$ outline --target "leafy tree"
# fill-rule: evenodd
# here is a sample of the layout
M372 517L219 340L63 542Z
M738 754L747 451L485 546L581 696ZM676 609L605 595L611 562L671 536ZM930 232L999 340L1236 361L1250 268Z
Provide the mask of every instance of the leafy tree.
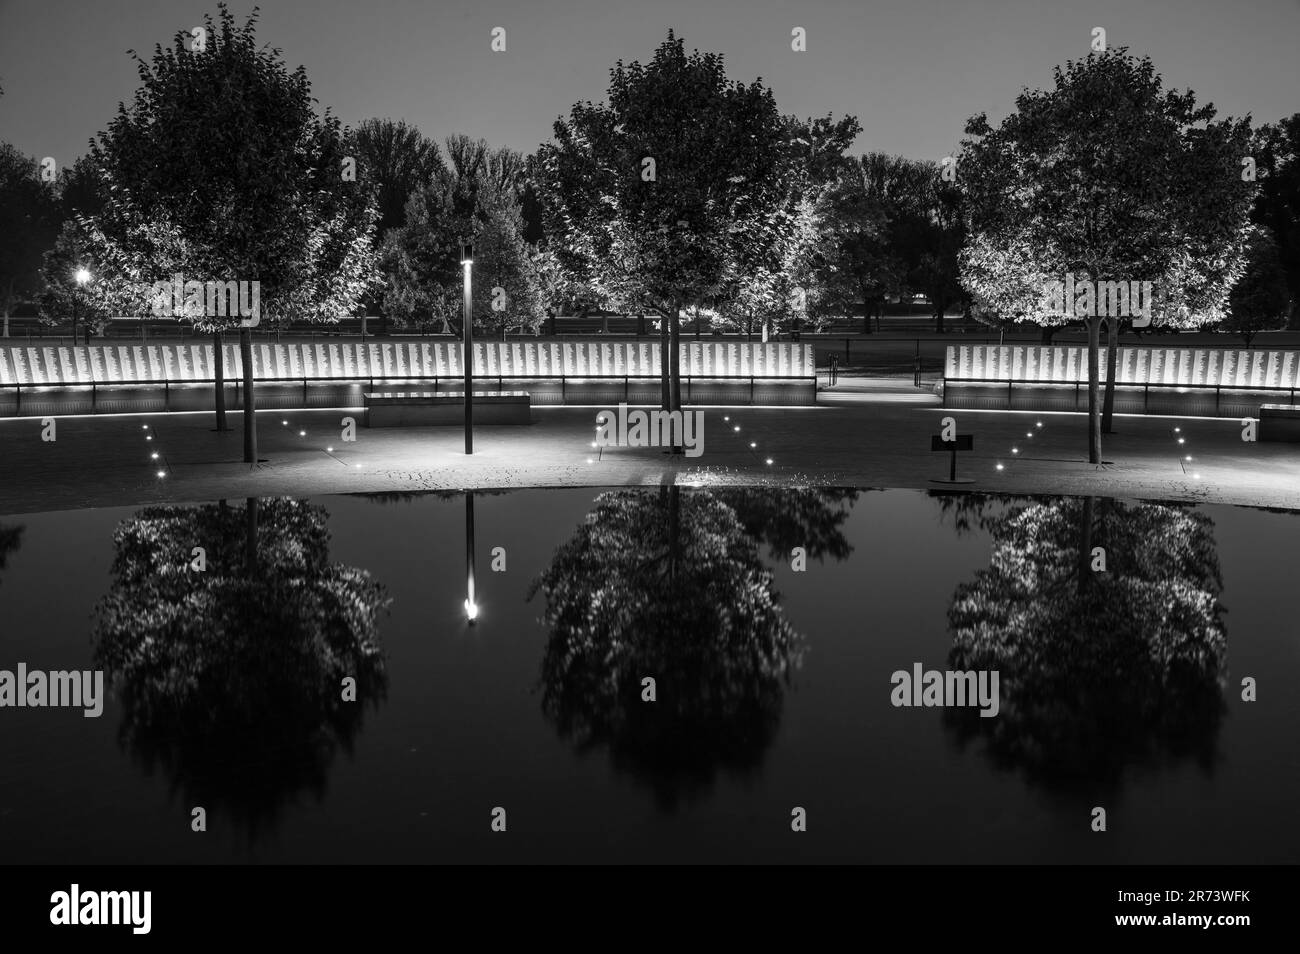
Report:
M1300 113L1296 113L1276 123L1263 126L1258 131L1253 150L1256 157L1260 188L1252 212L1252 221L1268 229L1277 244L1280 263L1284 271L1289 291L1292 320L1296 315L1296 303L1300 301Z
M358 178L364 180L374 196L378 214L376 225L378 235L382 237L391 229L405 224L405 207L411 193L431 183L446 168L436 143L421 133L417 128L399 120L372 118L360 123L354 133L358 152Z
M857 500L860 491L829 488L755 488L719 489L712 494L733 510L746 533L757 542L768 545L770 560L789 561L792 548L803 547L809 559L823 560L827 557L840 561L848 558L853 549L844 535L843 525Z
M1223 323L1223 329L1240 335L1248 348L1259 331L1280 330L1287 326L1290 299L1286 274L1281 262L1277 245L1267 231L1253 225L1248 239L1246 268L1229 294L1228 318Z
M406 210L407 225L389 232L382 259L388 282L384 300L386 309L401 324L441 320L445 334L461 314L463 293L460 242L469 237L474 245L472 314L503 335L509 327L535 331L544 316L545 304L533 260L534 252L524 241L520 199L525 161L509 149L492 150L483 141L454 136L447 141L448 165L430 184L412 194Z
M35 295L41 286L39 275L43 255L53 244L58 234L59 214L55 198L48 185L40 180L37 161L25 155L8 143L0 143L0 297L3 303L3 337L9 337L9 319L14 306Z
M241 28L222 3L216 21L206 15L207 43L201 52L188 49L184 32L177 32L171 50L157 44L150 62L133 53L142 85L92 146L91 156L106 184L109 198L95 219L103 241L118 248L107 258L147 260L146 249L132 248L131 243L158 230L183 237L184 260L175 263L188 280L259 282L261 318L274 326L296 320L334 322L347 315L376 279L372 241L375 209L364 183L343 180L343 158L355 154L355 144L328 111L318 118L305 69L287 70L279 49L258 45L255 11ZM244 460L257 463L251 326L239 326L244 378ZM234 327L240 318L204 315L195 327L213 333L218 356L221 333ZM218 363L217 405L219 424L224 420L222 372Z
M1001 707L996 719L983 719L973 710L947 709L944 722L963 740L984 739L998 765L1023 771L1031 782L1074 793L1081 784L1112 794L1132 766L1191 757L1204 767L1213 765L1226 676L1226 638L1219 601L1221 584L1210 519L1194 511L1151 503L1129 504L1084 497L1016 507L989 521L994 540L990 565L956 591L948 614L954 640L948 663L955 670L998 670ZM1105 570L1094 569L1095 545L1105 551Z
M614 767L650 784L661 807L671 809L708 786L719 770L750 774L758 765L778 726L786 682L798 663L801 641L781 612L770 573L761 566L755 545L732 508L707 491L683 492L677 486L651 491L623 491L602 494L574 537L560 547L529 593L545 595L544 621L551 630L542 666L542 708L564 737L574 739L579 749L608 748ZM642 678L655 677L658 705L642 703Z
M890 196L882 186L878 154L855 158L822 197L819 208L823 249L819 264L826 293L826 303L850 315L859 300L864 304L864 333L871 332L870 318L873 307L882 311L885 296L902 288L903 268L891 241Z
M61 219L66 222L78 215L93 217L101 211L107 198L106 187L99 170L90 156L81 156L71 166L65 166L59 171L57 188Z
M53 326L71 315L72 344L76 343L78 319L82 322L87 343L92 333L102 334L112 315L124 311L118 306L122 301L133 299L139 291L138 284L115 281L106 265L107 251L95 245L90 228L82 219L74 218L63 223L53 246L44 255L39 273L42 289L37 299L40 309L39 316L42 323ZM77 274L82 268L89 272L91 278L83 284L77 281Z
M285 806L306 792L323 795L330 763L339 749L350 752L367 707L378 707L388 684L378 639L378 618L388 600L366 571L329 562L327 516L323 508L288 499L249 500L245 506L147 507L115 530L111 589L96 606L95 657L113 681L125 709L120 734L129 751L149 769L162 768L187 803L225 812L252 837L275 823ZM194 546L206 549L206 570L192 569ZM356 701L344 700L344 677L356 679Z
M566 237L565 262L606 301L630 311L649 305L667 318L660 331L663 409L680 409L680 316L684 308L718 295L742 251L746 262L761 262L761 251L780 231L772 224L788 206L792 174L787 127L769 90L758 81L748 85L728 81L720 53L686 53L683 41L671 32L648 63L615 64L605 104L578 103L554 128L554 141L540 147L536 167L547 232Z
M1165 90L1149 59L1135 59L1122 46L1055 69L1055 89L1021 93L1014 112L996 129L982 113L970 120L958 168L971 244L983 275L962 281L974 295L987 286L994 268L1027 265L1031 275L1006 276L1008 283L1019 288L1045 274L1061 281L1071 271L1086 281L1150 281L1171 297L1157 318L1163 324L1188 326L1220 319L1227 293L1244 263L1244 232L1254 186L1241 180L1239 163L1249 144L1249 121L1215 120L1213 106L1197 106L1193 93ZM1102 409L1099 388L1099 340L1102 314L1084 315L1089 333L1089 460L1101 464ZM1112 395L1119 322L1108 325ZM1051 316L1039 308L1033 316L1039 321L1061 323L1077 320L1073 314ZM962 275L971 271L967 254Z

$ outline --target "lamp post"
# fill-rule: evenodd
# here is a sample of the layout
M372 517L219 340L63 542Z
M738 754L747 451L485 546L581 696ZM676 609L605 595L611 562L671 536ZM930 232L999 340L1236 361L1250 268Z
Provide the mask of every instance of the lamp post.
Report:
M74 294L74 303L72 333L72 343L75 348L77 341L77 328L79 308L82 292L81 290L91 278L91 273L84 266L76 269L74 276L79 289Z
M461 260L463 271L463 356L464 378L465 430L465 454L468 456L473 454L472 395L473 382L472 363L472 281L471 277L473 258L472 243L464 240L461 244ZM472 587L472 568L471 570L471 589Z
M467 597L464 606L469 625L475 624L478 613L478 608L475 598L475 553L473 491L466 491L466 548Z

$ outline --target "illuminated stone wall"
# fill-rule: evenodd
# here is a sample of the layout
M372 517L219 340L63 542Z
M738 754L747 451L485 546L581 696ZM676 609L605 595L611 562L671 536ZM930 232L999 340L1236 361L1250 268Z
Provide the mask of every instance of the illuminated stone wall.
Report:
M1217 386L1247 388L1300 388L1300 352L1268 350L1230 350L1152 347L1118 349L1117 385ZM1039 382L1069 384L1087 381L1087 348L1079 346L1006 346L980 345L946 347L945 381L957 382L985 379L995 382ZM1100 353L1101 381L1107 379L1105 348Z
M118 384L150 381L179 383L213 380L213 345L196 343L78 346L34 346L0 349L0 385ZM253 346L254 372L259 381L358 378L391 379L463 376L460 342L257 343ZM544 377L657 376L660 372L658 342L487 342L474 342L474 374L495 377ZM681 345L682 376L726 378L814 378L813 346L804 343L694 342ZM243 373L238 344L224 345L225 376L232 381Z

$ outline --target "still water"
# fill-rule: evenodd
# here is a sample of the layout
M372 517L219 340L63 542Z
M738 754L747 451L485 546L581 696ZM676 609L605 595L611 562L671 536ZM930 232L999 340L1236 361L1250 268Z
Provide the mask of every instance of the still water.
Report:
M943 496L911 491L648 489L451 494L393 494L31 514L0 518L0 670L104 670L108 697L99 719L70 708L0 708L0 856L6 863L658 861L1293 863L1298 861L1300 635L1292 558L1300 518L1296 513L1102 499ZM893 673L922 669L999 671L1000 710L893 706ZM473 550L475 624L467 624L467 551ZM1107 831L1091 831L1094 807L1106 808ZM806 810L807 831L790 830L795 807ZM192 832L193 808L206 810L206 832ZM496 807L505 808L506 832L490 829ZM1242 701L1245 678L1255 679L1257 701Z

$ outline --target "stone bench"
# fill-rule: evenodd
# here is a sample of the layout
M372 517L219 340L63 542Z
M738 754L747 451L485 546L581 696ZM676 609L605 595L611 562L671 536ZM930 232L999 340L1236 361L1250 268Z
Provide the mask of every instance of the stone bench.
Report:
M364 392L365 420L367 427L451 425L464 424L464 391L435 392L427 391ZM528 391L475 391L473 395L473 424L531 424L531 403Z
M1266 404L1260 407L1259 422L1259 441L1300 442L1300 405Z

